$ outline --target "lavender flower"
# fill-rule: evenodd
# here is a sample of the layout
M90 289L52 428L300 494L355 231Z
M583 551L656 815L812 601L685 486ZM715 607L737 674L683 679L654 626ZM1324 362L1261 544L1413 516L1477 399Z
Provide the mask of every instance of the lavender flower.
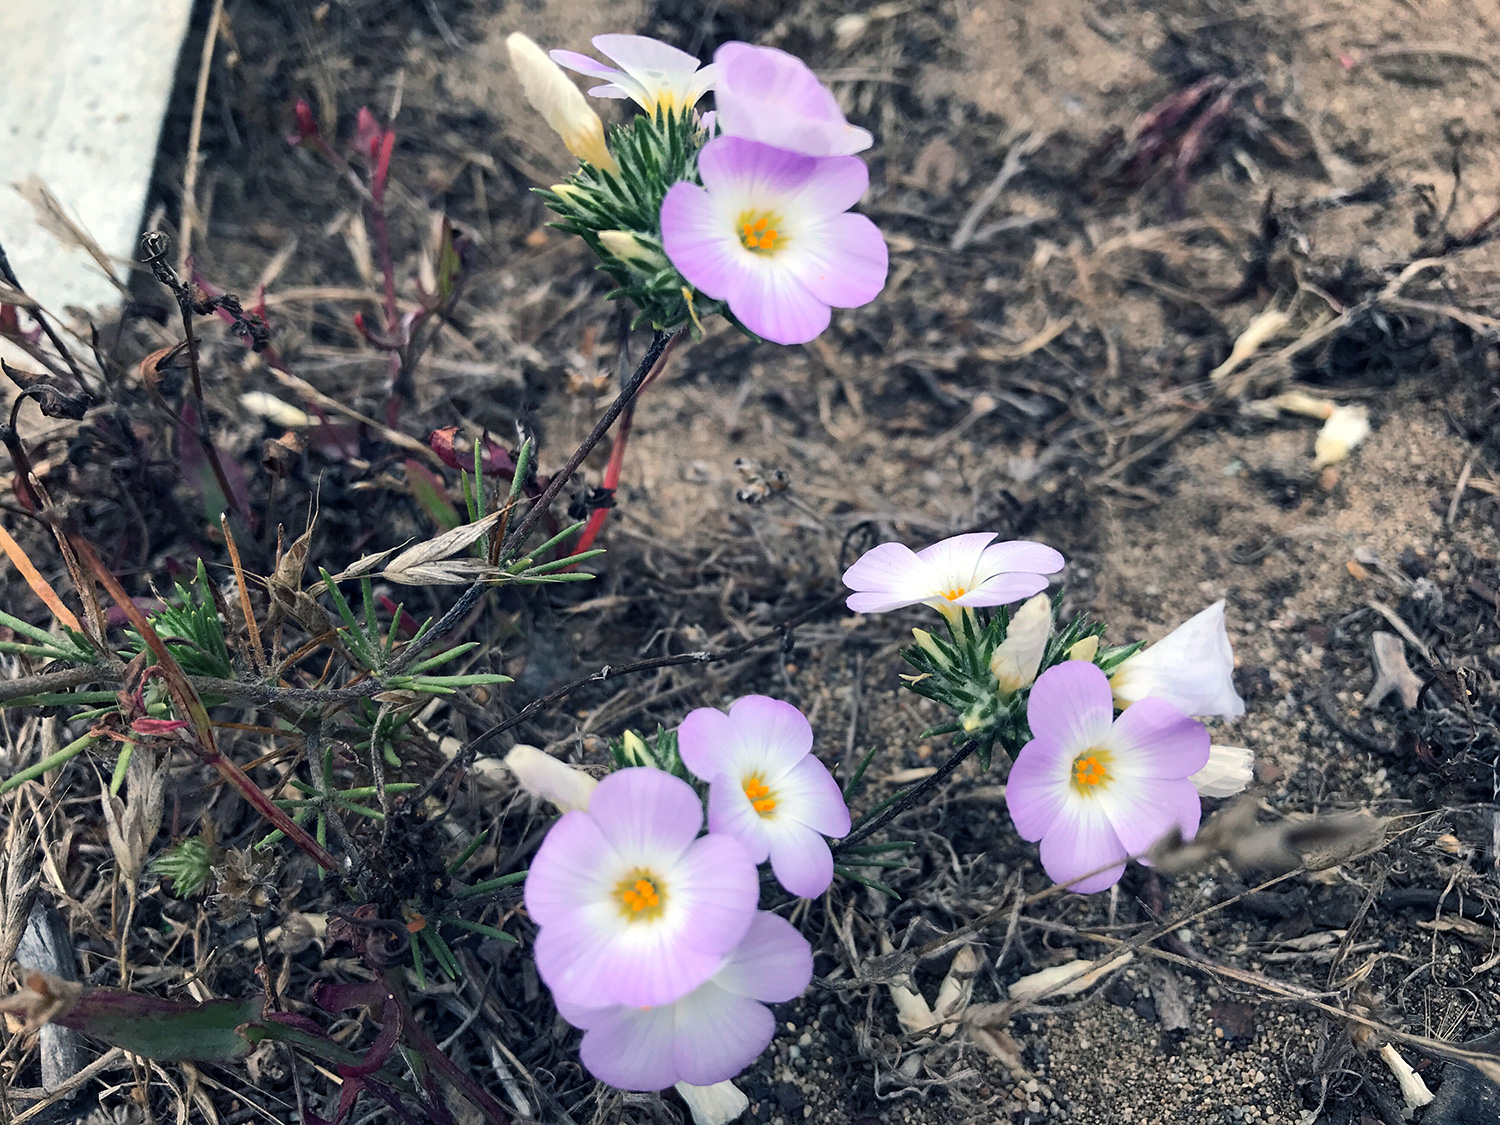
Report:
M1026 840L1041 842L1040 857L1048 877L1063 884L1102 867L1106 870L1070 884L1075 892L1093 892L1112 886L1122 875L1126 857L1143 853L1175 827L1188 839L1196 833L1201 813L1199 794L1189 777L1207 765L1210 739L1205 727L1163 700L1151 698L1135 703L1115 719L1109 681L1094 663L1066 661L1045 671L1030 688L1027 715L1033 738L1020 751L1007 779L1006 800L1018 833Z
M840 837L850 832L851 818L840 789L825 766L810 753L814 736L806 717L790 703L752 694L732 703L728 714L712 708L700 708L687 715L678 731L678 749L684 764L695 776L710 782L708 817L711 832L725 833L739 840L757 863L770 859L775 876L788 891L804 898L819 895L831 884L834 863L824 836Z
M886 612L918 603L934 607L954 622L963 607L1006 605L1038 593L1047 587L1046 575L1062 570L1064 557L1054 549L1031 541L1008 541L992 545L995 533L972 533L951 537L917 552L899 543L884 543L868 551L843 574L843 581L853 592L846 601L849 609L858 613Z
M1122 662L1110 677L1115 700L1122 707L1148 697L1166 700L1188 715L1214 715L1237 719L1246 709L1233 684L1234 659L1225 623L1225 602L1220 600L1189 619L1161 640Z
M716 66L702 66L696 57L653 38L637 35L611 34L592 38L594 48L618 65L612 68L576 51L556 50L550 52L551 59L565 68L606 81L604 85L591 88L588 93L597 97L634 100L649 116L655 116L658 108L666 113L687 112L714 85Z
M709 979L744 935L755 913L759 890L755 864L740 843L727 835L698 836L704 813L698 796L687 783L655 768L625 768L608 776L594 789L586 810L571 811L554 823L532 863L524 892L527 909L540 928L534 952L538 971L560 1004L651 1006L671 1003Z
M778 49L733 42L719 46L714 57L716 121L721 134L757 141L789 151L815 157L846 156L868 149L873 142L869 131L849 125L832 94L801 60Z
M862 161L848 156L817 159L737 137L719 137L706 144L697 157L703 187L679 181L666 193L661 212L662 243L669 260L689 283L707 296L727 303L733 315L758 336L782 344L804 343L818 336L830 323L830 307L852 308L871 302L885 285L889 254L878 228L865 216L848 213L868 186L868 172Z
M628 1004L605 1007L586 1007L558 1000L559 1013L570 1023L585 1030L580 1052L585 1067L599 1080L626 1091L656 1091L681 1082L704 1087L733 1078L769 1045L776 1029L773 1015L764 1004L792 1000L805 990L813 972L810 946L792 925L774 914L757 912L745 936L705 983L673 1002L647 1007Z

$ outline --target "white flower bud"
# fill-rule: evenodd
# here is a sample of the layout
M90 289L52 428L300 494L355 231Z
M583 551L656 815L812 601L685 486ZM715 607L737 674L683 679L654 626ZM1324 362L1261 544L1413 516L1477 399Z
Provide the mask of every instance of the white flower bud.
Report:
M912 633L917 645L932 658L938 667L946 669L951 663L948 657L937 644L930 633L919 628L913 628Z
M1193 617L1158 642L1128 658L1119 665L1110 680L1116 702L1122 708L1147 697L1160 698L1190 716L1216 715L1235 719L1244 713L1244 703L1233 687L1233 655L1224 619L1224 602L1220 600Z
M1189 777L1201 796L1217 798L1232 796L1247 788L1253 779L1254 757L1252 750L1239 747L1211 745L1208 761L1204 767Z
M1092 662L1097 654L1099 647L1099 637L1095 635L1079 640L1067 650L1067 659L1071 661L1081 661Z
M521 33L513 33L507 39L508 53L529 101L560 136L572 154L602 170L615 173L620 167L607 149L601 120L589 106L582 93L566 74L533 40Z
M1337 407L1328 417L1315 440L1314 468L1322 468L1345 460L1351 451L1369 435L1370 429L1367 409L1362 405Z
M1392 1044L1386 1044L1379 1050L1380 1057L1396 1078L1406 1104L1407 1117L1416 1109L1432 1103L1436 1099L1423 1080L1404 1059Z
M530 793L553 804L562 812L585 809L597 780L583 771L558 760L533 746L518 744L504 757L505 764L515 776L519 784Z
M644 271L654 271L665 263L664 256L645 244L633 233L622 230L604 230L598 232L598 238L605 249L617 259L640 268Z
M695 1086L680 1081L674 1087L690 1109L695 1125L727 1125L738 1120L748 1107L748 1097L730 1081L725 1081L707 1086Z
M1021 605L1011 617L1005 638L992 654L990 668L1002 696L1008 696L1029 686L1035 679L1050 636L1052 621L1051 603L1046 594L1037 594Z

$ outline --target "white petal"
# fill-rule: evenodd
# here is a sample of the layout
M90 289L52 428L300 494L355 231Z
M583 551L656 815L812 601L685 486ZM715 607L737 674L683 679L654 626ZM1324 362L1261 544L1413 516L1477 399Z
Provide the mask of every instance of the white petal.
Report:
M1246 748L1211 745L1208 763L1189 778L1201 796L1219 798L1231 796L1247 788L1253 778L1254 756L1252 751Z
M743 1115L749 1104L748 1097L729 1080L708 1086L695 1086L680 1081L674 1087L690 1109L695 1125L730 1125Z
M533 746L518 744L503 759L520 785L534 796L550 802L562 812L587 808L590 796L598 783L596 779L586 773L556 759Z
M1216 715L1235 719L1244 713L1244 703L1233 687L1233 655L1224 619L1224 602L1220 600L1188 620L1157 643L1122 662L1110 679L1116 702L1123 707L1144 698L1159 698L1177 707L1190 716Z
M1044 594L1038 594L1023 604L1011 618L1006 636L992 655L990 669L1002 694L1008 695L1030 685L1035 679L1049 639L1052 622L1051 600Z

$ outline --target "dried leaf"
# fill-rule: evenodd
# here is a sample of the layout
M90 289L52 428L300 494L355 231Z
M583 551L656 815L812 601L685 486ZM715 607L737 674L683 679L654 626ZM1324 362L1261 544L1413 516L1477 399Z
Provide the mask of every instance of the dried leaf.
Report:
M1127 951L1109 958L1102 958L1097 961L1072 962L1047 968L1020 978L1009 987L1008 994L1012 1004L1027 1003L1047 997L1058 997L1075 995L1087 989L1115 970L1124 966L1134 959L1134 954Z
M393 572L408 572L422 566L449 560L452 556L468 549L490 530L501 517L502 512L494 512L473 523L461 525L435 538L402 551L384 567L384 574L398 581ZM454 565L460 561L479 563L480 559L468 560L453 560Z

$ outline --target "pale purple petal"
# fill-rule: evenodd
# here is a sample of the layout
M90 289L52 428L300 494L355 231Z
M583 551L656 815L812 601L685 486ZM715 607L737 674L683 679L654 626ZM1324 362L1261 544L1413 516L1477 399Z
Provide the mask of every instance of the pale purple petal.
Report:
M807 343L822 333L831 321L830 307L822 303L791 273L769 261L752 260L746 264L750 267L730 277L730 289L725 299L732 313L754 334L771 342L787 345Z
M833 307L854 308L873 301L885 285L888 269L888 250L880 231L870 219L862 215L845 213L833 215L812 235L795 243L788 254L788 266L818 300Z
M811 948L807 940L786 920L769 912L758 912L744 938L713 978L713 983L723 989L769 1003L787 1002L801 995L810 983L813 967Z
M704 188L680 181L668 191L663 203L661 217L663 247L670 260L687 281L709 297L722 300L728 296L733 280L744 266L745 251L733 227L733 220Z
M996 538L996 533L974 532L948 537L917 552L917 557L930 566L930 573L961 575L966 579L975 575L986 545Z
M848 609L860 613L883 612L917 603L931 594L923 560L906 545L893 542L878 545L865 553L841 576L845 585L856 592L847 599Z
M524 889L527 911L538 926L573 913L584 903L593 901L609 893L609 870L620 862L613 848L587 812L580 810L566 813L549 830L531 863Z
M550 58L560 66L591 77L612 80L623 73L617 68L608 66L586 55L571 50L555 49L548 52Z
M698 168L703 184L711 193L737 196L746 201L765 200L780 206L794 201L817 181L819 170L825 161L740 137L719 136L704 146L698 157Z
M701 780L710 781L731 769L732 756L729 749L734 739L735 729L729 715L715 708L705 707L693 710L684 718L678 729L678 750L683 763L692 774ZM710 815L710 830L713 830Z
M728 716L734 729L732 754L734 763L761 774L768 783L780 778L809 754L813 744L812 727L802 712L790 703L762 695L749 695L732 703Z
M722 773L711 783L708 807L708 821L710 833L727 835L739 841L753 862L758 864L764 862L770 854L770 841L766 822L755 809L738 781Z
M1067 661L1050 667L1038 677L1029 694L1027 712L1028 722L1033 734L1054 745L1057 752L1071 759L1091 747L1104 743L1110 734L1113 721L1113 704L1108 679L1096 665L1083 661Z
M1078 893L1090 893L1105 889L1117 882L1124 870L1124 859L1128 853L1118 838L1109 820L1096 801L1082 799L1067 802L1040 844L1040 858L1048 877L1061 884L1104 866L1104 871L1073 883L1069 889Z
M788 184L790 195L787 201L788 208L794 208L810 217L825 219L847 211L860 201L869 186L869 171L863 160L851 155L816 159L800 157L811 161L807 166L788 161L788 166L806 170L805 178L795 188Z
M825 765L809 754L796 763L794 767L775 782L774 789L778 804L772 816L789 818L809 827L825 836L837 838L847 835L851 826L850 813L840 788Z
M755 863L741 843L726 835L710 834L695 841L672 871L667 889L691 920L680 936L680 942L716 956L725 954L742 938L754 916L759 896L759 884Z
M611 83L603 85L592 87L587 92L592 96L617 100L629 100L635 96L630 91L619 85Z
M700 62L696 56L651 37L631 34L602 34L592 37L593 46L623 68L671 72L678 71L692 72L699 68Z
M769 826L771 866L776 878L787 891L799 897L812 898L822 894L831 884L834 866L830 849L824 837L813 829L789 820L778 821L773 819L767 821Z
M727 991L710 982L684 997L674 1005L674 1068L682 1080L698 1087L734 1078L765 1049L775 1034L775 1018L764 1005L746 996Z
M1062 813L1063 807L1070 796L1069 781L1074 753L1065 750L1053 739L1037 737L1025 744L1017 756L1006 779L1005 800L1018 835L1027 841L1037 841L1045 836Z
M982 554L979 566L980 573L1025 572L1039 574L1052 574L1061 570L1066 562L1061 553L1046 545L1030 541L1018 540L997 543L987 548Z
M1191 839L1196 833L1201 819L1201 798L1195 786L1186 779L1144 779L1137 787L1111 786L1118 790L1102 796L1101 804L1126 854L1140 856L1175 828L1180 831L1184 839Z
M1014 573L995 575L984 580L965 594L954 600L952 604L979 607L1011 604L1039 593L1047 588L1048 580L1041 575L1033 574Z
M1183 778L1195 773L1207 763L1211 740L1203 724L1186 716L1172 704L1158 698L1148 698L1132 704L1114 722L1109 746L1115 753L1121 772L1148 778Z
M616 770L600 781L593 794L587 813L597 824L603 835L624 860L631 863L665 864L684 852L697 836L703 819L701 800L686 782L660 770L644 767Z
M725 949L710 952L691 944L662 924L625 926L623 935L606 933L581 915L574 915L540 928L533 953L539 974L558 999L578 1005L625 1004L634 1006L667 1004L707 980L721 965Z
M675 1004L646 1010L630 1007L613 1007L601 1013L584 1035L579 1054L584 1065L595 1078L619 1089L646 1092L665 1089L681 1079L674 1059L676 1038Z
M849 155L868 147L872 140L867 131L848 125L834 97L800 59L773 48L754 47L743 43L726 43L717 50L714 61L719 73L715 89L720 129L728 135L745 137L815 156Z

